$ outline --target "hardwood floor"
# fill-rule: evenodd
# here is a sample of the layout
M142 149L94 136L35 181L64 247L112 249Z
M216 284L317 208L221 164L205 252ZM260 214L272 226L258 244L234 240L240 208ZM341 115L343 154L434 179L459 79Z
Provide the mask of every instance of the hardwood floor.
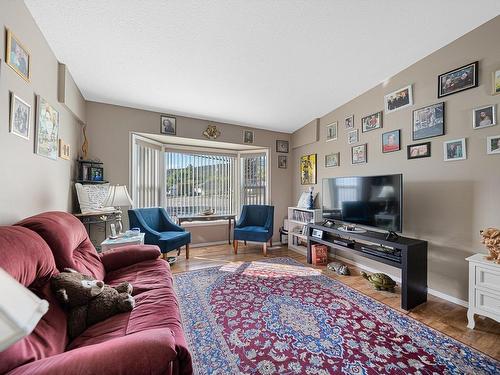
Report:
M406 314L431 327L499 360L500 360L500 324L490 319L476 316L476 327L473 331L467 328L466 308L433 296L428 295L428 302L419 306L410 312L400 309L400 290L396 287L396 293L377 291L372 288L367 281L360 276L360 270L355 267L349 265L352 276L339 276L323 267L313 267L322 270L323 274L338 280L348 285L354 289ZM226 264L231 262L240 261L246 262L263 259L262 246L250 244L245 246L241 243L235 256L231 245L223 245L195 248L190 248L190 259L186 260L184 250L172 268L172 273L178 273ZM307 265L305 256L289 250L286 246L276 246L268 249L268 258L279 257L289 257Z

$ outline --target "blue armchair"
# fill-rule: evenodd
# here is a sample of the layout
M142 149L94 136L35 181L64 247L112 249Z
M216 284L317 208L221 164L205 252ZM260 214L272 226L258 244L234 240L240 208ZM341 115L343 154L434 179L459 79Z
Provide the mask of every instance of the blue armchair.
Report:
M179 255L181 246L186 246L186 259L189 259L189 244L191 241L191 233L172 222L166 210L162 208L154 207L156 208L150 208L132 209L128 210L130 228L136 227L141 229L145 234L145 244L150 244L159 246L163 256L170 251L177 249Z
M272 242L274 218L274 206L264 205L244 205L239 219L235 226L234 231L233 240L234 253L237 254L238 244L238 240L248 241L263 242L263 251L265 257L267 254L267 241L270 240L270 246L272 246Z

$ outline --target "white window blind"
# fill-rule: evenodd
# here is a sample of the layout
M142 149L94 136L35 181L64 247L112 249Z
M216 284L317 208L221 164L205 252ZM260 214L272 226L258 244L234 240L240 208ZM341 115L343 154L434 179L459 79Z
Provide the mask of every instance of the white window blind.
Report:
M241 205L246 204L267 204L267 157L266 153L261 153L257 154L245 154L241 155Z
M132 198L134 203L134 207L155 207L161 205L161 195L162 191L161 174L161 158L162 150L160 145L148 142L135 137L133 143L133 150L132 155L133 159L132 166Z

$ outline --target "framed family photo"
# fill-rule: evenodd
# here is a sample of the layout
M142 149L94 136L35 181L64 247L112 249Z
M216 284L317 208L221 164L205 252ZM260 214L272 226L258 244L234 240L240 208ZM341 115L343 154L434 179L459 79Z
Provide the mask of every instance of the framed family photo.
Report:
M359 134L358 129L354 129L356 130L349 131L347 135L348 144L354 144L358 142L359 140Z
M496 105L490 105L473 109L473 129L479 129L496 125Z
M426 143L422 143L410 145L407 146L407 159L415 159L429 157L431 156L431 142L424 142Z
M353 129L354 127L354 114L352 114L344 119L344 125L345 129Z
M465 160L467 156L466 153L466 142L465 137L461 139L453 140L444 142L443 145L444 157L444 161Z
M37 114L36 119L37 120L36 127L36 141L35 152L39 155L49 158L56 161L58 157L58 144L59 122L59 113L44 99L38 95L36 99Z
M325 167L335 167L340 165L340 152L336 152L338 153L333 153L326 155L325 156Z
M444 101L436 104L430 105L413 111L413 115L412 138L414 141L443 135L445 134L445 110Z
M362 132L366 132L381 128L382 128L382 111L380 111L373 114L363 117L361 121L362 127Z
M289 151L289 142L286 140L276 140L276 152L281 153L288 153Z
M283 169L287 169L287 156L283 155L278 155L278 168Z
M29 139L31 118L31 106L26 102L11 92L10 122L10 133L14 134L25 139Z
M384 96L385 110L386 113L390 113L407 107L413 105L412 84L402 88Z
M29 82L31 78L31 56L29 52L21 43L13 33L9 30L7 30L6 58L6 63L20 76L25 80Z
M176 117L171 116L167 115L161 115L160 122L160 132L161 134L172 135L176 135Z
M244 140L243 140L245 144L253 144L254 142L254 132L250 130L245 130L244 133Z
M352 164L360 164L367 163L367 145L366 143L364 144L351 147Z
M401 149L400 138L400 130L396 130L388 132L382 134L382 152L384 153L388 153L398 151Z
M470 64L460 67L438 76L438 98L453 94L473 88L478 86L478 61L477 61Z
M497 70L493 72L492 79L492 94L495 95L500 94L500 70Z
M487 137L487 154L500 154L500 135L495 135L497 136L491 136Z
M310 154L308 155L303 155L300 160L300 168L301 184L306 185L317 184L317 154Z
M338 124L338 122L334 122L326 126L326 141L329 142L327 141L337 140Z

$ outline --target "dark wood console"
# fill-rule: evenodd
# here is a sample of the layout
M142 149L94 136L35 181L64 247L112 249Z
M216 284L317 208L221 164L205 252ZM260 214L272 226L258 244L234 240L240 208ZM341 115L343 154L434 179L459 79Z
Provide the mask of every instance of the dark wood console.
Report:
M311 244L317 243L325 245L334 249L340 249L398 268L402 270L401 294L401 307L407 311L427 301L427 241L420 240L404 237L400 237L395 240L386 240L386 236L384 233L369 231L362 233L341 231L338 226L327 227L317 223L315 224L308 224L307 239L307 262L312 264L311 253ZM385 246L394 249L394 253L390 257L382 253L378 253L375 251L366 252L366 247L370 247L370 243ZM341 241L346 239L355 242L349 247L338 243L334 243L334 240ZM311 234L314 229L323 231L322 238L313 237Z

